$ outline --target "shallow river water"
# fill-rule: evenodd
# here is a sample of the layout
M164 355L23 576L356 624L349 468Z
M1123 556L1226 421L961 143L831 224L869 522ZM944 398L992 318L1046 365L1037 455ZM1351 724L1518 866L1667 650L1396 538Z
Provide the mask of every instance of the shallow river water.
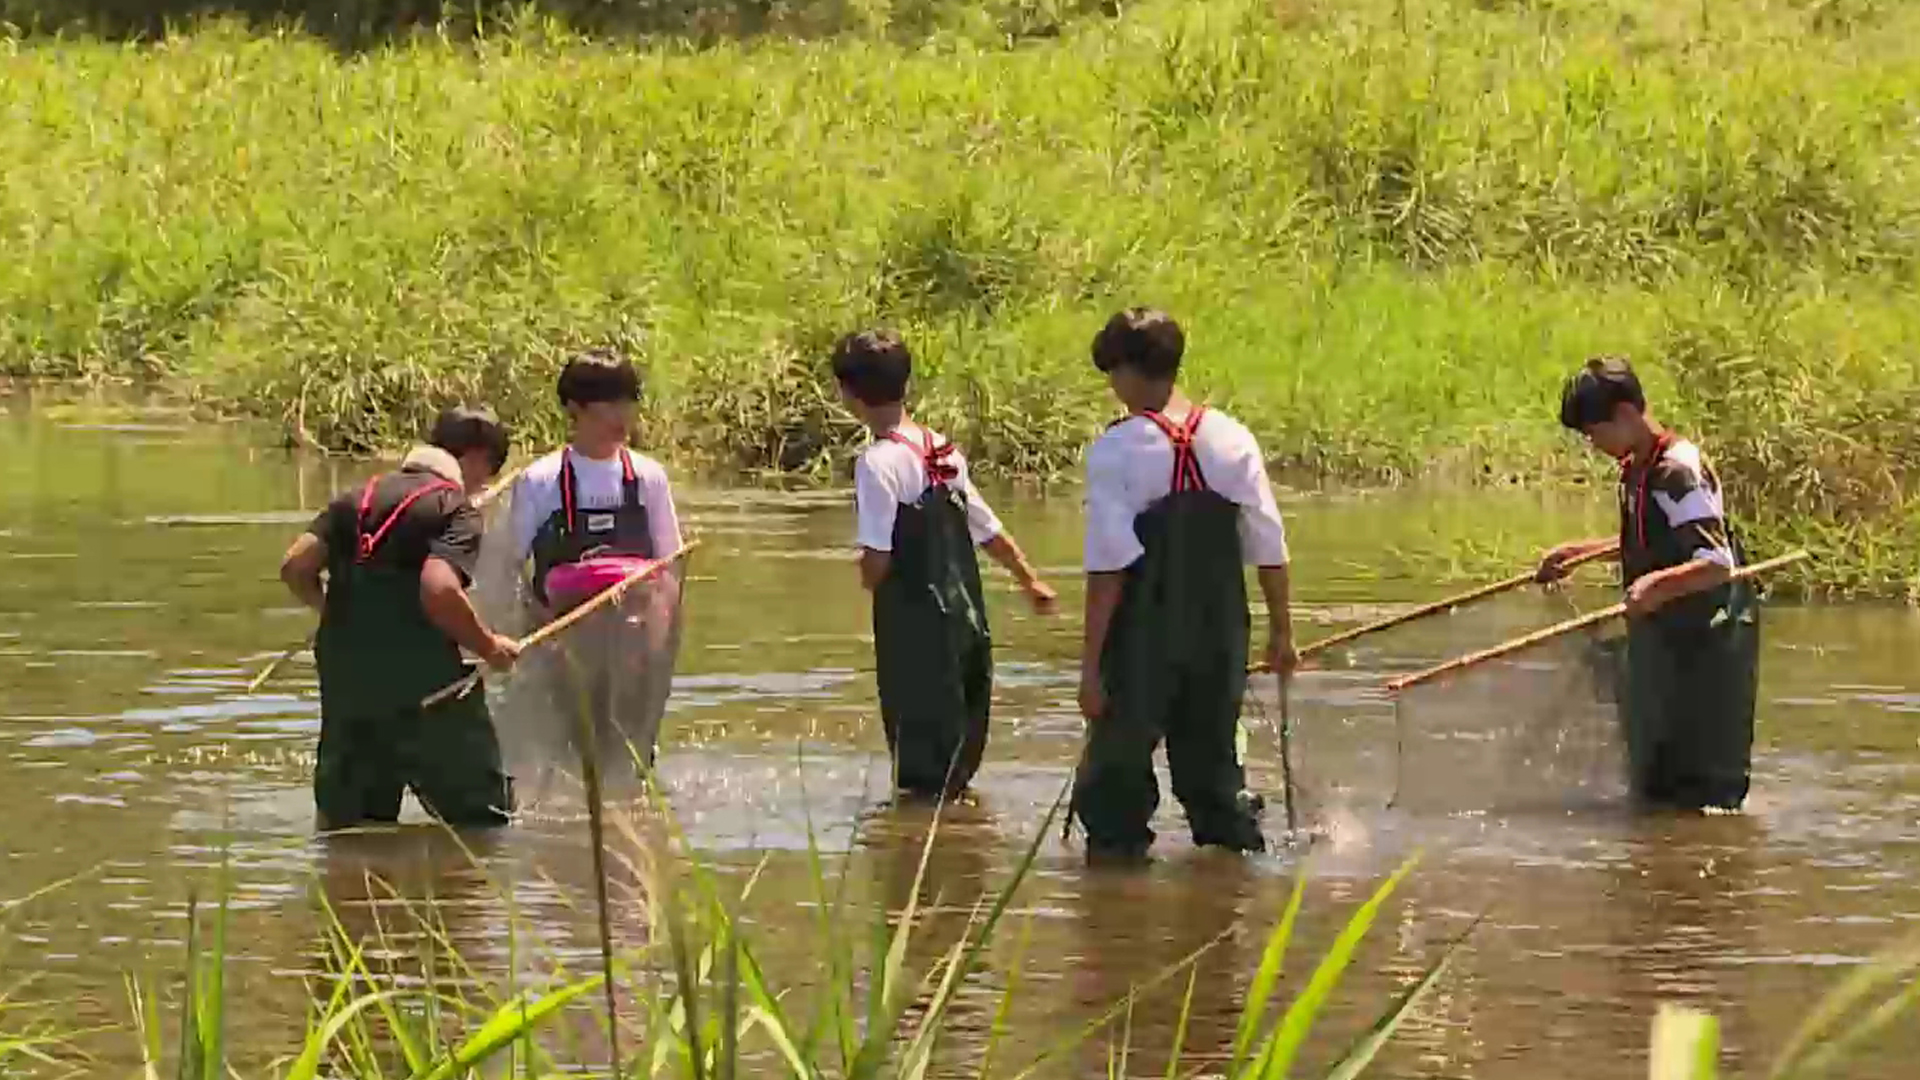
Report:
M1919 617L1898 607L1775 605L1769 609L1754 797L1743 817L1684 820L1630 815L1614 796L1600 711L1557 650L1394 707L1377 692L1382 678L1605 602L1598 588L1571 596L1517 596L1379 637L1339 665L1301 677L1291 698L1300 804L1318 839L1245 861L1192 850L1168 798L1156 865L1139 873L1088 873L1075 845L1049 835L1012 908L1013 928L960 997L940 1069L976 1061L1012 969L1022 984L997 1056L1019 1066L1197 947L1221 939L1201 961L1183 1053L1196 1068L1228 1052L1244 989L1297 874L1307 874L1306 909L1284 986L1295 991L1358 901L1414 851L1424 860L1386 911L1310 1044L1309 1060L1329 1060L1478 913L1486 917L1436 992L1398 1035L1374 1076L1610 1080L1644 1075L1649 1020L1661 1000L1703 1005L1720 1015L1733 1075L1759 1074L1819 993L1920 919ZM328 495L373 467L262 450L246 430L192 424L179 410L30 399L16 391L0 410L0 901L77 874L79 880L4 915L0 992L21 976L76 1027L100 1072L125 1076L136 1060L122 976L178 972L188 890L210 891L223 856L232 862L231 1045L247 1070L285 1054L302 1027L326 899L354 923L374 876L403 898L431 903L461 951L484 967L537 936L552 954L591 967L587 836L577 814L537 814L468 854L426 825L327 841L313 836L308 774L319 720L310 665L292 664L258 694L245 692L251 672L310 628L273 578L279 552ZM775 984L805 986L821 961L806 840L810 826L858 912L900 906L911 885L930 813L886 805L884 747L874 713L866 610L846 554L849 496L691 487L682 514L705 544L694 565L680 673L661 742L661 769L673 818L723 883L758 877L743 910ZM997 712L977 803L947 812L921 889L934 914L911 952L922 963L949 948L972 906L1011 872L1069 775L1081 731L1073 700L1077 617L1032 618L996 578ZM1602 522L1599 501L1489 492L1460 497L1303 495L1288 500L1302 639L1460 587L1406 556L1483 535L1540 540ZM1077 497L998 492L999 510L1077 611ZM1135 1003L1128 1073L1162 1075L1181 1001L1165 989ZM1252 777L1280 816L1272 686L1248 713ZM1906 1024L1857 1061L1850 1077L1911 1077L1920 1029ZM1043 1064L1044 1076L1105 1073L1109 1043L1098 1039Z

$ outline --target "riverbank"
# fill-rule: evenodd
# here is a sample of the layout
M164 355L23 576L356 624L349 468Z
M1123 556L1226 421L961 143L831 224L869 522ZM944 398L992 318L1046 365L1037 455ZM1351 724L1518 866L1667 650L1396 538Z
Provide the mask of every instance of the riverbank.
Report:
M353 54L301 37L210 27L149 47L26 38L1 55L0 199L0 372L158 378L332 448L386 447L406 438L440 400L484 396L543 439L557 430L550 376L568 349L614 341L643 359L651 376L646 440L687 462L825 476L856 433L832 402L820 359L845 328L881 319L905 330L922 358L921 410L1002 475L1063 475L1113 408L1085 359L1086 339L1113 307L1152 301L1190 327L1195 382L1254 426L1277 465L1342 482L1496 478L1556 482L1604 475L1552 422L1558 379L1588 352L1626 352L1643 365L1668 416L1708 443L1760 549L1801 542L1822 553L1806 585L1909 596L1920 582L1919 340L1920 178L1913 143L1920 89L1920 14L1896 5L1598 4L1571 11L1454 3L1150 5L1064 23L1054 37L1015 40L959 26L902 42L881 35L689 48L669 42L596 44L528 23L466 45L415 36Z

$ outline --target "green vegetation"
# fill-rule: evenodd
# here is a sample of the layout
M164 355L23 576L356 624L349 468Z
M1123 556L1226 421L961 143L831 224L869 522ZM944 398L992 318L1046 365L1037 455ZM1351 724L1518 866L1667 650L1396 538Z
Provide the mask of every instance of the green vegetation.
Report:
M656 944L616 955L613 966L626 1005L616 1017L592 1008L603 977L572 974L556 956L517 957L509 966L549 970L534 986L501 986L460 958L432 908L409 908L410 923L356 937L335 917L326 938L327 970L298 1043L281 1061L283 1078L404 1076L424 1080L496 1076L716 1077L785 1075L800 1080L926 1077L958 991L977 972L1061 807L1054 805L1006 882L968 913L957 940L917 971L909 945L922 925L923 882L939 828L930 828L904 909L878 912L864 945L839 883L829 879L817 846L811 852L824 984L809 1015L800 1015L791 995L771 984L735 911L746 896L726 896L698 859L681 860L674 840L624 825L621 849L641 882L622 903L643 912ZM1315 1022L1384 906L1411 870L1411 861L1385 880L1355 912L1289 1002L1282 1005L1282 970L1304 894L1303 877L1267 943L1243 1005L1229 1074L1237 1080L1289 1077ZM132 1024L150 1080L216 1080L232 1073L225 1034L226 909L223 901L208 938L191 903L179 1008L169 1020L154 988L128 979ZM1359 1076L1447 969L1464 936L1451 942L1324 1075L1348 1080ZM1017 977L1002 992L993 1036L978 1063L977 1076L1026 1076L1129 1018L1132 993L1016 1069L993 1050L1019 990ZM1185 979L1187 1013L1200 950L1155 976L1153 984ZM610 1070L605 1063L607 1034L617 1024L624 1053ZM419 954L421 967L394 971L392 960ZM1168 1076L1183 1075L1176 1045ZM42 1051L38 1060L57 1068L58 1056Z
M149 47L30 35L0 45L0 371L167 379L337 449L392 445L448 397L484 396L545 438L556 430L549 378L565 351L593 341L626 345L652 372L647 441L699 464L822 475L854 434L822 385L823 348L846 327L883 319L907 331L923 359L922 410L1000 472L1044 477L1064 472L1112 408L1084 358L1089 334L1115 306L1152 301L1189 325L1196 381L1255 428L1278 464L1345 481L1596 474L1551 422L1558 379L1585 353L1626 352L1650 371L1666 415L1703 437L1761 550L1800 542L1821 553L1807 584L1884 594L1920 591L1920 353L1920 8L1892 1L1267 0L1127 5L1117 19L1069 3L876 3L775 6L835 12L819 33L730 42L683 20L676 34L592 40L544 16L383 38L354 54L305 36L212 24Z
M939 830L930 829L903 910L877 912L864 944L840 883L830 879L816 847L811 854L821 973L806 1016L789 993L774 986L756 958L752 933L736 913L747 895L727 896L699 860L677 856L678 843L623 822L621 850L639 882L622 903L643 913L654 944L616 954L614 967L624 1003L612 1022L593 1005L603 977L572 973L557 956L523 952L518 924L507 964L522 980L504 985L461 958L434 907L408 905L396 926L383 921L357 936L336 916L324 935L325 977L314 981L312 1009L291 1045L264 1074L290 1080L405 1076L417 1080L559 1076L714 1078L781 1075L800 1080L926 1077L957 994L1011 920L1010 906L1055 818L1050 812L1007 881L966 914L962 931L928 963L915 966L913 940L932 916L921 908L927 863ZM1306 879L1299 879L1248 980L1229 1060L1208 1064L1233 1080L1268 1080L1295 1075L1309 1035L1375 921L1415 864L1409 862L1374 889L1303 978L1286 970ZM210 1080L240 1075L225 1031L227 934L224 898L208 932L190 900L185 955L170 1017L157 986L129 977L129 1037L136 1040L148 1080ZM1764 1076L1771 1080L1814 1080L1827 1075L1920 1000L1920 946L1910 940L1862 965L1812 1006ZM1018 952L977 1060L956 1067L974 1075L1028 1077L1095 1040L1108 1042L1109 1075L1126 1076L1134 998L1159 984L1187 987L1167 1063L1167 1078L1199 1074L1183 1057L1199 959L1231 928L1023 1063L1006 1062L999 1036L1020 995ZM1718 1025L1698 1011L1663 1005L1654 1025L1648 1080L1714 1080L1718 1075ZM1444 976L1473 929L1471 924L1387 1005L1373 1024L1317 1077L1356 1080ZM0 995L0 1065L18 1055L26 1075L82 1075L91 1063L44 1018L18 1033ZM605 1065L610 1021L620 1027L618 1068Z

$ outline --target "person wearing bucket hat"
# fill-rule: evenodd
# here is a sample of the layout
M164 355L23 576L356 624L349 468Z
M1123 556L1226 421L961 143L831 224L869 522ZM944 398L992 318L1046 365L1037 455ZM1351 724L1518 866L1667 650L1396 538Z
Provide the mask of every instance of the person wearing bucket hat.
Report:
M453 826L503 825L513 809L512 791L484 695L470 694L422 708L423 697L466 675L462 647L498 670L513 666L519 650L515 642L486 626L467 595L481 539L481 518L470 500L500 471L509 451L509 433L488 409L456 407L440 413L427 444L409 451L398 470L380 474L335 498L291 547L282 561L281 578L294 595L321 615L314 650L320 685L322 726L312 786L322 830L396 821L405 789L411 789L428 813Z

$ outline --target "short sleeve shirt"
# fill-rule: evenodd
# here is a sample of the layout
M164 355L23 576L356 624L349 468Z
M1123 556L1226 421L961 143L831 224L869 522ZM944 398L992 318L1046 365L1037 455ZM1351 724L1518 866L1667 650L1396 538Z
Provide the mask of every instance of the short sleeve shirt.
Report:
M855 461L856 545L877 552L892 552L893 530L900 506L917 504L929 486L923 455L919 450L890 439L876 439ZM949 485L964 496L969 535L975 544L985 544L1001 534L1003 526L973 484L964 456L955 448L947 460L958 472ZM927 430L908 422L896 430L918 446ZM931 433L936 446L946 440L937 433Z
M562 452L556 451L529 465L512 487L508 527L517 564L527 559L541 526L562 509ZM659 462L632 449L623 449L632 464L639 489L638 498L646 510L654 553L663 558L681 547L682 537L667 472ZM624 472L618 455L596 460L576 451L570 454L578 490L579 507L588 510L612 510L622 505Z
M458 486L432 491L412 501L390 527L372 555L373 564L418 572L430 556L452 565L466 583L471 580L480 545L483 519ZM364 487L341 493L313 521L306 530L326 544L330 563L357 558ZM364 529L370 535L380 529L410 493L442 480L431 471L409 467L374 480L373 495Z
M1174 457L1172 443L1160 428L1147 418L1133 415L1109 428L1088 450L1084 558L1087 573L1109 573L1127 569L1145 553L1134 528L1135 519L1172 491ZM1248 565L1279 568L1289 561L1285 530L1257 442L1244 426L1225 414L1209 408L1194 435L1194 449L1208 488L1240 507L1240 539Z
M1679 545L1693 559L1704 559L1733 570L1735 564L1720 485L1710 469L1706 467L1697 444L1677 439L1651 467L1646 478L1649 516L1657 510L1674 533Z

